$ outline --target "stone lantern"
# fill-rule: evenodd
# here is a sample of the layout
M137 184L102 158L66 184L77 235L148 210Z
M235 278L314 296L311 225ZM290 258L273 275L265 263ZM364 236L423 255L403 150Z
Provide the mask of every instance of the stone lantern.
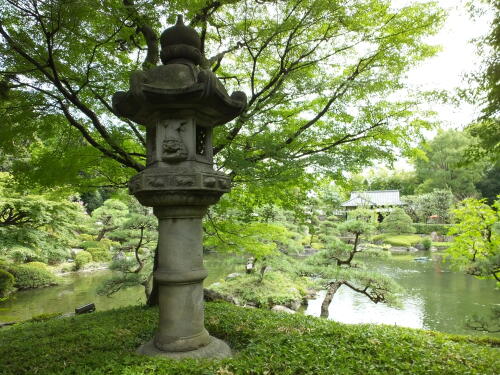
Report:
M113 108L118 114L146 127L147 159L146 169L133 177L129 183L129 190L143 205L152 207L159 221L158 256L158 266L154 274L159 290L159 326L153 339L139 348L138 353L153 355L162 355L174 358L226 357L231 354L229 347L222 341L210 336L204 326L203 280L208 276L203 266L202 241L202 219L210 205L215 204L225 192L230 191L230 179L224 174L213 169L212 135L213 127L224 124L238 116L246 106L246 95L242 92L234 92L230 97L221 83L211 70L199 67L204 58L201 52L201 40L194 29L183 24L182 16L179 16L176 24L164 31L160 38L162 65L149 70L131 73L129 92L116 92L113 97Z

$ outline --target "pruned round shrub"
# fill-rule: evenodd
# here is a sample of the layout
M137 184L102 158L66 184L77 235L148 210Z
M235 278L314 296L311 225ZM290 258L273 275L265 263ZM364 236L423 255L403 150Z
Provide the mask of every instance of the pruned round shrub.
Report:
M15 280L14 276L9 272L5 270L0 269L0 298L7 296L14 286Z
M81 269L84 265L89 263L92 262L92 254L87 251L80 251L75 257L75 267L77 270Z
M90 235L91 234L81 233L83 234L79 234L79 237L81 241L94 241L94 236Z
M403 209L399 208L395 208L388 216L384 218L383 222L380 224L380 228L383 232L388 233L402 234L409 233L415 233L415 227L411 224L414 224L410 216L405 213Z
M15 281L14 286L20 289L26 289L43 287L57 284L57 279L55 275L47 269L43 269L36 266L31 266L27 264L25 265L13 265L9 266L8 271L15 277Z
M432 245L432 241L429 237L425 237L421 242L422 246L423 246L424 250L430 250L430 249Z
M85 241L81 243L79 247L80 247L86 250L89 248L93 248L102 247L102 244L98 241L92 240L90 241Z
M103 262L110 261L112 257L110 251L106 249L99 247L95 247L97 248L88 248L86 251L91 254L92 260L92 261L97 262Z

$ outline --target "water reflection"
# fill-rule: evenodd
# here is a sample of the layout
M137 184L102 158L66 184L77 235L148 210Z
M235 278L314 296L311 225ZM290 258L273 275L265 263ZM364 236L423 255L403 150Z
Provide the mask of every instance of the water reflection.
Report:
M369 267L391 276L406 290L402 300L403 307L399 309L391 308L383 304L374 304L364 296L355 293L343 286L335 295L329 310L331 319L347 323L378 323L435 330L452 333L471 334L479 334L464 328L465 317L474 313L481 315L488 315L492 306L500 301L500 291L496 290L494 280L479 280L459 272L452 272L438 259L428 262L415 262L412 258L426 255L424 252L410 255L394 255L388 260L374 259L369 261ZM96 295L97 289L102 282L111 275L111 271L99 271L92 273L65 276L66 284L58 286L16 293L11 299L0 304L0 322L24 320L43 313L72 312L78 306L92 302L96 304L97 310L105 310L145 302L143 287L130 288L119 292L110 298ZM205 257L205 265L209 272L209 276L205 281L205 286L218 281L231 272L243 272L245 263L242 259L228 256L211 254ZM305 314L318 316L324 293L317 298L310 301Z
M393 308L383 304L373 304L367 297L354 292L348 288L342 287L335 295L329 309L329 319L345 323L371 323L395 325L416 328L424 328L423 320L422 301L415 297L406 298L401 309ZM305 312L307 315L320 316L322 302L326 291L321 291L316 299L310 301Z
M372 323L396 325L408 327L428 329L451 333L468 334L484 334L468 330L464 326L466 317L473 314L484 315L489 315L491 307L500 302L500 293L495 287L495 282L491 280L479 280L471 276L458 272L453 272L448 269L447 264L442 262L440 256L434 256L434 260L427 262L415 262L413 258L426 255L424 252L408 255L394 255L388 260L373 259L367 262L370 268L391 276L405 289L405 294L401 297L403 305L401 309L391 308L383 304L374 304L366 297L356 293L343 286L334 297L329 309L329 319L347 323ZM324 295L324 291L315 299L310 301L305 314L319 316ZM500 334L490 334L496 336Z
M12 295L7 301L0 303L0 322L19 321L29 319L33 316L50 313L64 313L73 312L76 307L90 303L95 303L97 311L104 310L145 303L145 295L143 286L133 287L118 292L110 297L97 295L97 290L102 283L112 275L112 271L106 270L87 273L76 273L61 277L64 283L52 287L21 291ZM239 258L225 255L210 255L205 257L205 266L210 274L205 281L205 286L219 280L237 269L244 269Z

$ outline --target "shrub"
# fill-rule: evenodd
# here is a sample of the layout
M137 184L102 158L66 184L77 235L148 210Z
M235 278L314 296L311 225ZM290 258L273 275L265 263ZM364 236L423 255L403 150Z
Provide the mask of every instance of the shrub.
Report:
M418 243L421 242L421 237L417 235L407 234L409 235L398 235L384 234L380 234L372 237L372 241L378 242L379 241L394 246L398 246L409 247Z
M449 224L436 224L416 223L412 223L416 230L416 233L423 234L432 234L430 233L435 232L438 234L442 235L446 235L449 229L453 225Z
M26 265L10 265L7 270L15 277L15 282L14 286L20 289L26 289L43 287L57 284L57 279L55 275L51 272L49 270L40 268L41 267Z
M88 248L86 251L91 254L92 260L92 261L97 262L103 262L110 261L111 259L111 254L108 250L101 247L97 247L95 248Z
M412 224L412 220L410 216L405 213L403 209L399 208L395 208L384 220L380 225L381 231L388 233L396 233L400 234L407 233L415 233L415 229Z
M425 237L421 242L422 245L425 250L430 250L430 249L432 245L432 241L429 237Z
M90 263L92 260L92 254L86 251L80 251L75 257L75 266L76 270L77 270L81 269L84 265Z
M94 240L81 242L79 247L80 247L88 251L89 248L99 248L108 250L112 248L110 247L115 247L120 245L120 243L118 242L107 239L103 239L100 241L96 241Z
M90 234L83 233L78 235L80 236L79 237L81 241L93 241L95 240L95 236L90 235Z
M92 248L103 247L102 243L98 241L92 240L90 241L85 241L81 243L79 247L80 247L86 250L89 248Z
M307 285L304 281L291 279L288 275L280 272L271 272L266 273L261 283L259 281L259 275L255 274L245 275L237 278L231 279L212 285L210 288L224 295L234 296L240 303L249 304L254 304L259 307L269 308L275 305L289 305L296 301L301 301L306 292Z
M37 255L33 249L26 247L19 246L15 246L8 251L8 255L14 262L19 263L23 263L29 260L33 259L37 257Z
M7 296L14 286L15 280L14 276L9 272L5 270L1 269L0 270L0 298Z

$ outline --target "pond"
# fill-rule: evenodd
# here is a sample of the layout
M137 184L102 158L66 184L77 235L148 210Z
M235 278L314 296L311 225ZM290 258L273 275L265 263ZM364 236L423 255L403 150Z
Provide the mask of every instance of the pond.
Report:
M491 280L479 280L471 276L449 270L446 263L443 263L440 255L434 254L432 261L423 262L415 261L414 258L428 256L427 251L409 254L394 254L388 259L371 259L366 262L370 267L390 276L406 290L402 300L403 307L399 309L389 307L383 304L375 304L366 297L352 291L346 287L341 287L334 297L329 309L329 319L346 323L379 323L432 330L450 333L463 334L485 334L469 330L464 327L465 317L474 314L485 316L490 315L490 311L493 306L500 303L500 291L495 288L495 282ZM311 315L320 316L321 304L325 293L321 292L317 298L310 301L304 313ZM489 335L500 337L497 333Z
M380 323L462 334L476 334L464 327L465 317L474 313L487 316L491 307L496 303L500 303L500 291L495 289L495 283L491 280L479 280L458 272L451 272L442 263L438 255L434 255L434 260L427 262L417 262L412 258L428 255L422 252L409 255L394 255L389 259L373 259L369 261L370 267L392 276L407 291L402 298L403 307L399 309L391 308L381 304L374 304L365 297L352 292L344 286L336 294L330 307L330 319L347 323ZM142 287L132 288L119 292L111 297L100 296L96 295L97 288L112 272L105 270L90 273L81 273L65 276L66 283L53 287L19 292L13 295L11 299L0 304L0 322L25 320L39 314L74 311L75 307L92 302L96 304L97 311L143 303L145 299ZM244 270L243 260L226 256L211 254L205 257L205 265L209 272L205 286L225 277L228 273ZM311 300L305 310L306 314L318 316L324 292L315 299Z

